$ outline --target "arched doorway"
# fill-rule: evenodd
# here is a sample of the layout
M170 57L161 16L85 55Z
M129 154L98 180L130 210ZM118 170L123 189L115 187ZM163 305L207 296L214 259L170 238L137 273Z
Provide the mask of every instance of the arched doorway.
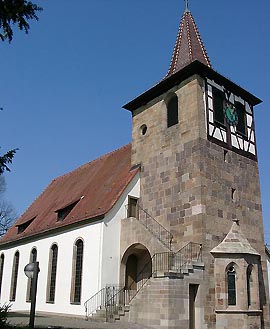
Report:
M137 290L140 283L144 280L149 278L152 274L152 261L151 256L148 250L144 245L137 243L129 247L124 254L121 265L123 268L124 279L124 283L126 290Z
M136 290L137 288L137 282L138 264L138 260L136 255L134 254L130 254L132 255L129 255L127 260L126 267L125 287L125 288L131 290Z

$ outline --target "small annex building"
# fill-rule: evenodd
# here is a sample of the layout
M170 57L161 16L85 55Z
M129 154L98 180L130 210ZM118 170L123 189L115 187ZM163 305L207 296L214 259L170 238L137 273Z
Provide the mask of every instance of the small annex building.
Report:
M99 317L105 321L128 321L160 329L228 329L235 328L270 329L269 316L269 293L263 229L254 119L254 107L262 101L213 69L187 1L186 8L181 19L172 58L167 75L157 84L124 106L132 115L132 143L105 155L53 180L50 184L0 240L0 303L11 302L13 312L30 310L31 280L24 275L24 266L30 262L39 261L39 272L36 311L87 317L88 321Z

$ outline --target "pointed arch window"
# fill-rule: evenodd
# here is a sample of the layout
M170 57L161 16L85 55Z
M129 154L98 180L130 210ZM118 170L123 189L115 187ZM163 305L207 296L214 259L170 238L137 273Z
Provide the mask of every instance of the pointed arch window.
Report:
M14 256L13 262L12 273L11 282L10 297L10 301L15 301L16 297L17 283L18 277L19 259L20 258L19 251L17 251Z
M55 299L56 278L57 268L58 250L58 246L55 244L53 244L50 250L49 263L48 275L47 292L47 302L50 303L54 303Z
M32 279L30 278L28 278L27 287L26 301L29 302L31 301L32 281ZM37 260L37 249L35 248L34 247L31 251L29 261L29 263L36 262Z
M71 303L80 304L81 302L81 291L82 277L83 259L83 255L84 247L82 239L78 239L75 244L74 246L73 259L72 282L71 293Z
M3 276L4 266L4 258L5 258L3 253L2 252L0 259L0 296L1 298L2 283Z
M178 123L178 98L176 94L171 94L173 95L170 95L166 102L167 110L167 126L168 128Z
M234 266L230 266L228 270L227 271L227 279L228 297L228 304L229 306L236 305L236 272Z

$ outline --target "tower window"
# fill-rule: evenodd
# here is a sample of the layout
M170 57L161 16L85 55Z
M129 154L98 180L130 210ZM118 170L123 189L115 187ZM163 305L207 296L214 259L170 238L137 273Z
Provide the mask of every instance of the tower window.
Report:
M10 296L10 301L15 301L16 296L17 284L18 275L19 261L19 252L17 251L14 256L13 262L12 273L11 283Z
M224 114L223 107L224 97L224 93L220 90L216 88L212 87L213 99L214 117L214 121L220 124L224 125Z
M147 130L147 127L144 123L140 128L141 135L144 136L146 134Z
M238 102L235 102L235 105L238 118L238 122L236 126L236 128L237 132L242 133L240 134L246 135L246 122L245 107L242 103Z
M235 268L232 266L230 266L227 272L227 278L228 296L228 305L236 305L236 275Z
M166 102L167 108L167 127L170 127L178 123L178 98L176 94L172 94Z

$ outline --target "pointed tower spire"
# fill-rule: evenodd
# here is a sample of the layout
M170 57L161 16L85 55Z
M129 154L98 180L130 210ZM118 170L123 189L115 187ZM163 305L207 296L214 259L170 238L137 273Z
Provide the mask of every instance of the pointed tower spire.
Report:
M177 37L169 69L167 74L165 78L169 77L189 64L194 61L198 60L211 68L211 64L204 46L202 41L197 27L193 17L189 9L188 0L185 0L186 6L185 11L181 19Z

